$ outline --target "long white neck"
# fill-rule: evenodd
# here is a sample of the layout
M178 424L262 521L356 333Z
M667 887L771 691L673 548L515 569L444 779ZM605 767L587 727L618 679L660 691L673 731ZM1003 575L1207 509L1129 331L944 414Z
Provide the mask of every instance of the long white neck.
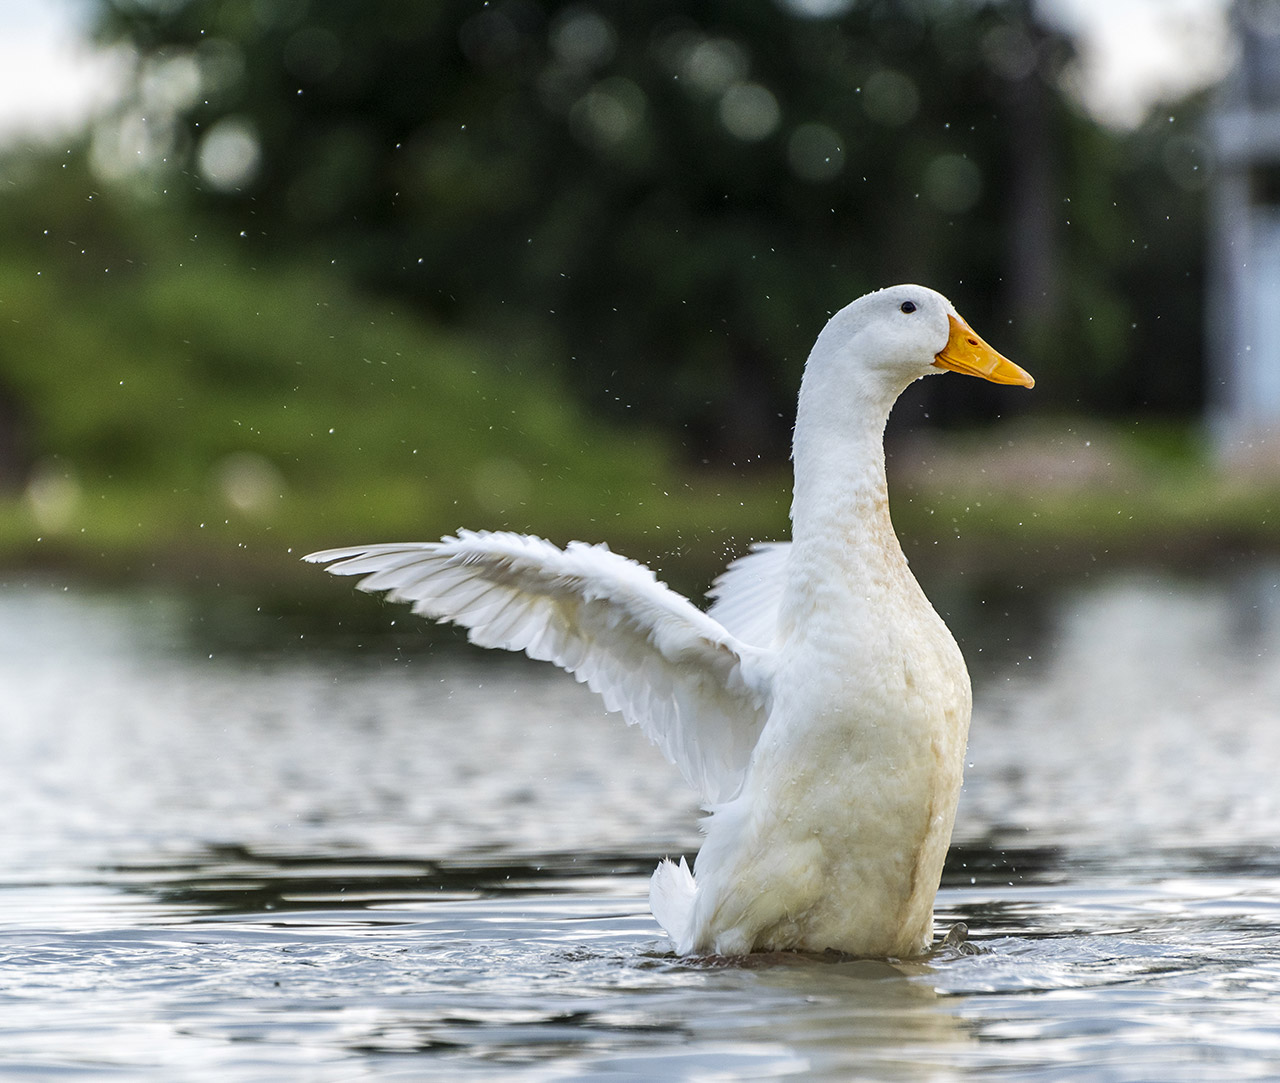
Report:
M802 386L793 445L795 481L792 509L792 543L778 613L778 645L784 665L797 664L807 681L823 685L822 696L843 704L842 696L823 684L826 673L876 673L900 649L903 628L911 629L930 609L910 571L893 529L889 511L883 444L884 428L896 393L852 386L841 371L830 381L831 370L810 364ZM820 704L813 707L815 724L826 725L831 716ZM810 690L796 691L803 700Z
M802 548L817 547L854 556L870 548L883 556L886 550L902 559L889 514L883 443L884 430L897 390L872 386L832 387L827 366L810 364L802 384L793 444L795 483L791 514L794 544Z

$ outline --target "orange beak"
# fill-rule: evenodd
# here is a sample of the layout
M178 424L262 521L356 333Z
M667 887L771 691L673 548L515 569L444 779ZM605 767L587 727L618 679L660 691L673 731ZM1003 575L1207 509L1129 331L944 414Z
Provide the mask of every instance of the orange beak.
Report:
M982 378L995 383L1017 385L1033 388L1035 381L1031 375L996 351L975 333L961 317L949 315L950 334L945 347L935 357L934 366Z

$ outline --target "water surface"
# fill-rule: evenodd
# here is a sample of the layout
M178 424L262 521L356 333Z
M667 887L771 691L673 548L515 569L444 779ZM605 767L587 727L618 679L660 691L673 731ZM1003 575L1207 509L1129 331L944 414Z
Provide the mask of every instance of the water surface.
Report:
M489 657L425 636L373 600L358 632L233 600L13 585L0 594L0 786L8 801L0 832L0 1073L40 1078L111 1073L130 1079L572 1078L707 1079L1270 1079L1280 1074L1280 568L1253 564L1221 574L1111 573L999 603L976 588L945 606L975 670L976 702L965 794L937 911L939 931L965 920L970 942L911 965L783 955L730 964L677 960L646 909L647 876L660 856L697 850L696 803L672 767L568 677L519 659Z

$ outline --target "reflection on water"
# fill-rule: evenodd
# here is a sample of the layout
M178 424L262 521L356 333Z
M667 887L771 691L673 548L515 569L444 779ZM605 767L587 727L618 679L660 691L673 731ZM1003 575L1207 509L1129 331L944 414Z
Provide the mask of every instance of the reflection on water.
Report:
M675 960L646 910L646 878L660 855L697 849L696 808L674 770L570 679L520 660L481 656L430 636L367 598L335 620L236 600L11 589L0 594L0 780L7 800L0 839L0 1065L21 1075L116 1070L129 1078L532 1077L935 1079L959 1078L1248 1079L1280 1075L1280 785L1280 569L1256 565L1233 576L1187 580L1147 573L1012 595L973 589L943 605L975 664L976 706L965 795L939 902L939 927L965 920L971 942L912 965L777 955L740 962Z
M1046 661L1017 670L981 689L970 746L968 823L1013 836L1032 830L1038 838L1138 850L1154 846L1260 844L1280 840L1280 787L1275 782L1280 753L1280 568L1252 569L1223 583L1174 584L1152 576L1119 578L1100 589L1070 591L1060 601Z

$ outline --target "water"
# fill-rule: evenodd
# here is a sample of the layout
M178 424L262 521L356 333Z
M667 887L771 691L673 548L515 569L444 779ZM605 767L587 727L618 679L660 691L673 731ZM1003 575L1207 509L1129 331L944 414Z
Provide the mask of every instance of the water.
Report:
M519 659L482 656L413 631L403 613L359 597L341 618L308 619L233 600L10 587L0 597L0 1074L7 1078L110 1077L165 1080L615 1077L641 1079L1268 1079L1280 1075L1280 568L1260 563L1224 574L1115 573L995 602L978 587L948 602L975 674L976 704L966 789L938 908L939 931L965 920L970 942L911 965L778 955L736 963L676 960L646 910L647 875L660 856L697 849L696 809L675 770L568 678Z

